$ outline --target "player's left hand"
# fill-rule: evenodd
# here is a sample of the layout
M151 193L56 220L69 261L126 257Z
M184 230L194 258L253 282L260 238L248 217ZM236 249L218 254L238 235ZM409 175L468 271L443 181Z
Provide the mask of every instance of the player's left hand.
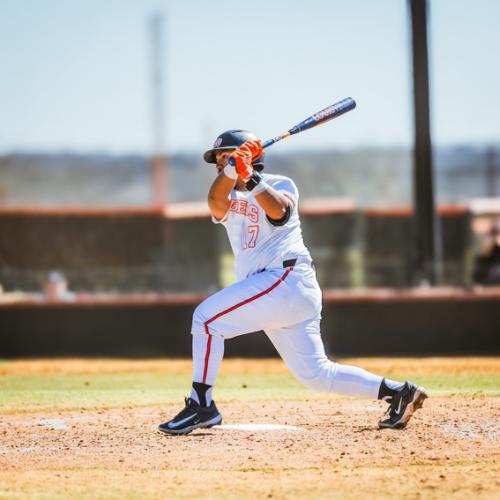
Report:
M229 156L229 162L234 165L240 178L246 182L251 178L253 171L252 163L263 155L263 150L261 140L256 141L248 141L243 144Z
M229 163L235 166L237 172L239 177L244 181L248 181L251 177L253 172L252 161L252 155L250 151L246 149L241 149L241 147L232 152L229 158Z

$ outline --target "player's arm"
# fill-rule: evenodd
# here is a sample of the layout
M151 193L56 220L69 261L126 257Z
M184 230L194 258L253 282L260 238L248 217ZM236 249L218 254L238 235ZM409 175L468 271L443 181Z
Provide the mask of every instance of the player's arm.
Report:
M213 217L218 220L222 220L226 215L229 209L230 203L230 194L235 184L235 179L228 177L222 170L216 178L209 189L208 198L208 203L209 209Z
M252 190L258 203L262 207L271 223L275 225L282 225L286 223L290 216L292 208L295 204L292 198L266 184L258 173L253 170L252 162L261 157L263 150L260 141L251 141L245 143L232 153L229 157L230 163L234 165L237 173L242 180L246 183L247 189Z
M293 204L292 199L283 193L275 190L271 186L266 185L264 190L254 196L255 198L266 214L271 221L280 222L288 220ZM256 189L258 189L258 185Z

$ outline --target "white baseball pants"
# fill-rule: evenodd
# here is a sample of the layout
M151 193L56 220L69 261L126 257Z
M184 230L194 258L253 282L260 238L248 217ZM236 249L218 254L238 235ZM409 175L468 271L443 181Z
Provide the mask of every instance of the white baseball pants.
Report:
M270 269L253 275L226 288L209 297L198 306L194 312L192 325L193 345L193 381L214 385L223 356L224 340L263 329L290 370L300 382L313 389L345 395L377 398L382 378L358 367L343 365L330 361L326 355L320 332L321 306L321 291L317 282L314 270L309 263L299 263L295 267Z

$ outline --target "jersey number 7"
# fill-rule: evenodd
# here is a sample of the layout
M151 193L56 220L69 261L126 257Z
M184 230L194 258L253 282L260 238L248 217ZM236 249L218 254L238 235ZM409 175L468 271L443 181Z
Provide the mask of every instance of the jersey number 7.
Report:
M259 232L259 226L257 225L251 225L247 227L247 231L245 234L245 240L243 244L243 249L251 248L255 248Z

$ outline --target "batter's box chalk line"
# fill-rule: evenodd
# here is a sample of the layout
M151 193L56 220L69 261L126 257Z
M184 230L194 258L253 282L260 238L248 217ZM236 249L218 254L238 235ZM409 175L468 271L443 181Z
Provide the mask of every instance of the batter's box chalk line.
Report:
M253 432L275 431L279 430L292 431L306 431L307 429L298 426L286 425L273 424L261 423L234 423L232 424L224 424L217 426L213 427L213 429L226 430L231 430Z

